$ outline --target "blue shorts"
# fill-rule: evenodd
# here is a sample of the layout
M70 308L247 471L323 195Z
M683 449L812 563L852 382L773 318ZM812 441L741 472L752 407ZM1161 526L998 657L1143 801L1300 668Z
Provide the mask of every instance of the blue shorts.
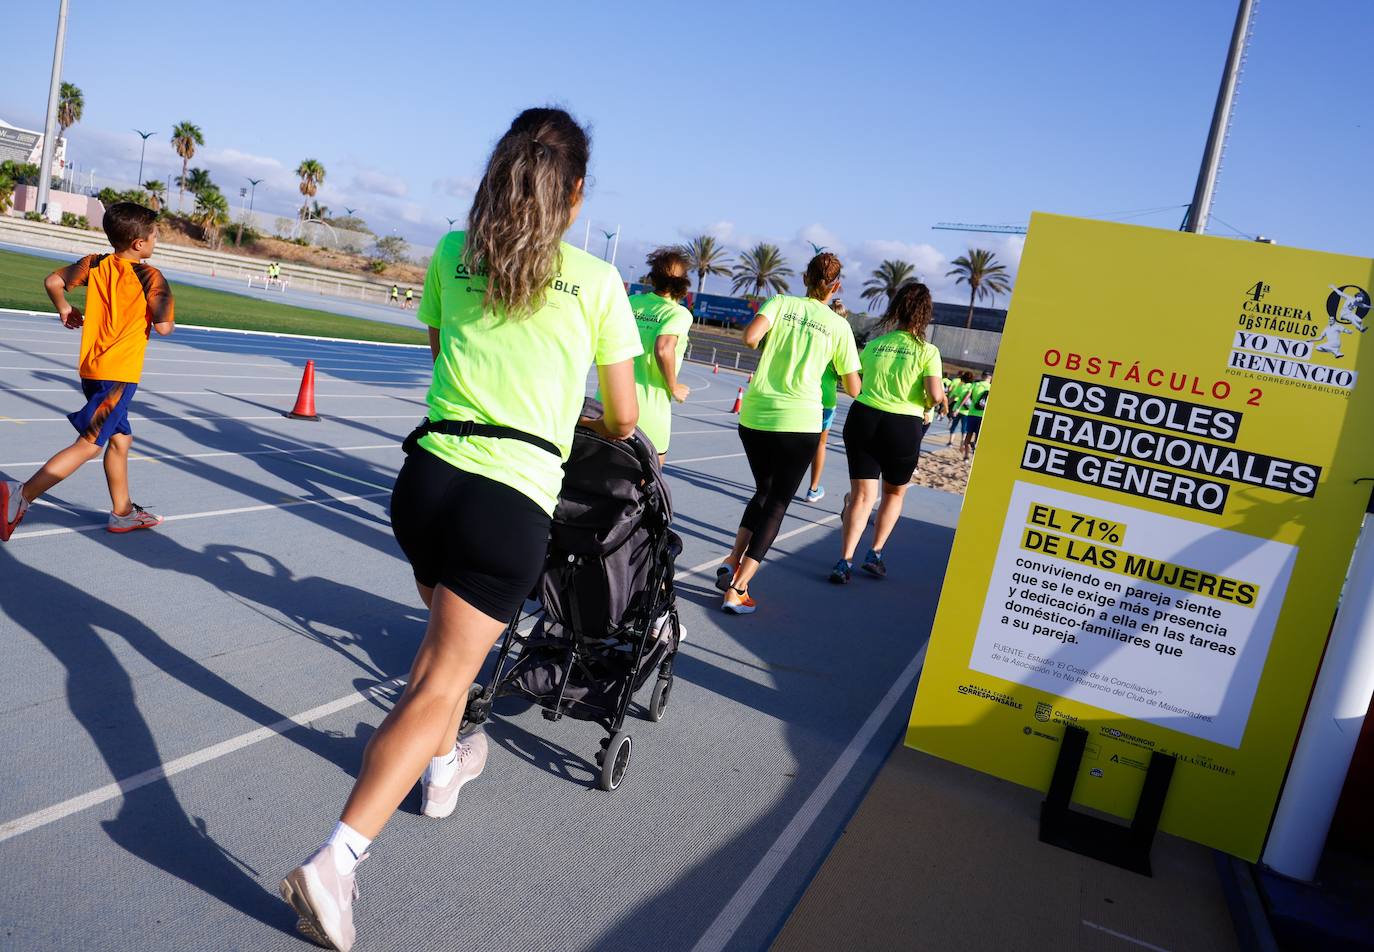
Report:
M81 436L98 446L105 446L115 433L131 435L131 429L128 417L128 409L138 384L123 382L94 380L82 378L82 392L87 399L85 407L67 417Z
M822 413L822 421L821 430L824 431L830 429L836 412L836 408L823 408Z

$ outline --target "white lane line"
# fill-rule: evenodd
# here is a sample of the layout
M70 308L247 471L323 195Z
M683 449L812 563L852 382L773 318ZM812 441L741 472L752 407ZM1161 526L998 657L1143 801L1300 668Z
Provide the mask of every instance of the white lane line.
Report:
M1085 926L1099 931L1140 947L1157 952L1170 952L1166 948L1135 938L1120 932L1092 922L1085 919L1081 922Z
M139 394L145 397L190 395L199 396L246 397L250 396L288 398L293 399L298 395L297 391L285 393L279 392L237 392L209 390L199 390L181 391L140 389ZM422 401L413 401L408 398L385 392L371 393L330 393L317 390L316 395L318 400L359 398L368 399L392 399L424 405ZM74 385L69 387L29 388L0 388L0 393L72 393L79 392L79 388Z
M355 477L315 464L296 459L291 461L295 464L313 469L333 476L342 479L387 492L391 492L393 487L385 486Z
M692 952L718 952L725 949L739 928L751 914L760 899L779 873L787 864L813 824L829 803L881 726L919 674L928 646L928 641L902 672L820 782L694 946Z
M815 529L823 527L840 519L840 514L831 514L781 534L775 537L774 544ZM703 572L718 565L722 562L723 556L709 560L675 575L675 579L683 579Z
M737 453L725 454L683 459L677 459L669 458L664 466L672 466L698 462L710 461L742 457L746 455L743 451Z
M144 363L211 364L232 368L260 368L291 369L294 362L285 359L267 363L254 363L222 357L207 359L172 357L146 357ZM393 375L425 372L432 369L416 361L414 368L394 370L373 369L379 365L362 357L355 360L323 363L317 360L315 366L317 372L366 370L371 373ZM13 351L16 356L49 356L69 358L76 356L68 352L47 352L22 350L9 345L0 345ZM359 366L345 366L348 362Z
M279 420L285 418L285 412L276 414L261 416L247 416L188 414L153 416L132 413L130 420L134 422L154 422L170 420L214 420L247 421ZM404 419L415 419L415 413L399 414L354 414L338 422L347 422L353 420ZM25 423L46 423L69 422L65 416L37 418L0 418L0 422Z
M427 350L429 345L421 343L413 344L375 341L364 341L348 338L342 338L234 329L187 324L180 326L184 329L213 333L236 334L302 341L314 341L355 345L417 349ZM54 313L20 309L0 308L0 314L16 314L55 319ZM407 325L394 325L402 328ZM377 320L373 323L385 323Z
M245 457L282 454L289 455L312 453L326 453L399 448L400 443L389 443L333 447L312 447L304 445L298 447L237 452L233 451L222 451L186 454L140 455L130 455L129 462L150 462L228 457ZM16 462L0 462L0 468L10 468L43 465L47 460Z
M299 375L284 376L272 375L213 374L157 371L145 371L142 377L160 376L193 377L199 379L238 379L261 380L300 380ZM396 384L405 382L389 379L375 379L342 375L348 371L337 373L319 370L319 376L334 376L351 383L363 383ZM60 372L60 368L44 366L36 367L24 367L0 366L0 370L13 371L46 372ZM402 374L411 375L429 372L418 370L412 371L367 371L368 374Z
M405 684L405 678L393 678L360 692L355 692L260 728L245 733L45 808L0 824L0 842L22 835L128 793L287 732L384 694Z
M299 506L316 506L327 507L332 503L336 503L375 498L390 495L390 488L386 491L338 496L327 496L321 499L299 499L282 503L257 505L164 516L164 524L175 522L293 508ZM93 532L106 529L104 521L83 526L57 528L13 533L11 540Z

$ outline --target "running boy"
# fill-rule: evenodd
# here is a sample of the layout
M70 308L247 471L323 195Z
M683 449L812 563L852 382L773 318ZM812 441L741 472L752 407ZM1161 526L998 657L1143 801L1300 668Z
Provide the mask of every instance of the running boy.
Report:
M981 379L971 384L965 399L966 404L962 453L963 459L967 460L972 452L976 450L984 414L986 408L992 380L990 372L984 372Z
M81 329L79 373L86 406L67 416L79 434L74 442L56 454L26 482L0 481L0 542L8 540L34 500L104 451L104 467L112 503L107 529L120 533L157 526L163 519L132 503L128 492L127 465L132 438L127 412L139 380L151 328L165 336L174 330L173 300L164 277L154 268L142 262L154 253L156 213L135 203L119 202L105 212L103 227L115 253L89 256L48 276L44 285L65 328ZM87 285L86 315L67 300L66 291Z

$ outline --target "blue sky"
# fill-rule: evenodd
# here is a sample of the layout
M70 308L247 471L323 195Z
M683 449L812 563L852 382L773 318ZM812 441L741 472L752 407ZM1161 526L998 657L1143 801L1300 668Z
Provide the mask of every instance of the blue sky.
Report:
M913 261L940 299L960 299L943 272L970 245L993 248L1012 265L1019 261L1020 239L930 230L935 221L1024 223L1033 209L1177 228L1182 207L1132 217L1129 213L1186 204L1191 194L1236 8L1235 0L1163 0L1134 4L1080 0L804 3L700 2L689 5L420 2L235 2L230 15L202 16L185 3L72 0L64 78L84 88L86 116L69 134L72 160L104 177L134 180L139 141L130 128L156 129L145 175L168 179L180 166L165 142L175 120L195 120L208 140L197 160L233 196L244 175L269 178L257 206L288 213L299 204L291 171L302 157L317 157L329 171L321 199L336 211L354 206L380 232L397 230L423 251L467 207L488 150L519 108L553 102L593 125L593 182L585 210L593 229L623 227L619 263L631 278L646 247L708 230L736 248L761 239L779 243L800 269L813 239L843 254L852 301L867 272L888 256ZM1265 233L1283 244L1374 256L1371 84L1374 3L1363 0L1266 0L1260 5L1210 232ZM8 40L0 71L0 118L34 129L44 110L57 1L29 0L6 10Z

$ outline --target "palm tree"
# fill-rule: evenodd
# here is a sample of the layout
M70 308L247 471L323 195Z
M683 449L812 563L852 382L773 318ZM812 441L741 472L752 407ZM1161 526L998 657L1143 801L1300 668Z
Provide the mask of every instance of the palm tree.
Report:
M81 120L84 107L84 97L81 89L72 83L62 82L60 86L57 116L59 127L59 139L64 138L66 130Z
M307 200L315 196L320 185L325 181L326 171L322 164L316 159L305 159L300 163L295 171L300 178L299 191ZM302 220L309 214L308 200L302 207L301 212Z
M919 280L916 274L914 264L899 260L884 260L879 267L872 272L870 278L865 282L861 297L872 304L875 310L881 309L885 300L890 302L901 287Z
M152 210L156 211L160 211L165 199L166 185L160 180L149 180L142 183L142 187L149 193Z
M728 276L730 272L728 254L712 235L700 235L693 238L679 250L689 259L689 268L698 274L697 294L702 294L705 276Z
M171 143L177 153L183 160L182 176L178 183L181 187L179 191L178 212L182 208L185 189L181 182L186 178L188 163L195 153L196 145L204 145L203 134L199 127L188 121L183 121L176 124L172 131Z
M764 289L770 287L776 293L784 293L789 289L788 279L796 273L787 265L778 246L766 243L759 243L751 249L742 252L732 270L732 291L738 293L741 289L752 288L754 297L761 296Z
M191 218L194 223L202 228L208 242L212 248L217 245L220 229L230 221L230 211L228 201L218 189L212 186L196 193L196 204Z
M994 253L984 249L970 249L967 255L957 258L952 262L955 267L945 275L956 277L956 284L967 284L970 288L970 301L966 328L971 328L974 312L974 305L977 298L995 297L997 293L1009 293L1011 289L1005 266L996 262Z
M328 220L330 211L329 206L322 206L317 200L311 203L307 217L322 221Z
M191 168L188 174L178 178L177 184L194 197L207 190L219 190L211 179L208 171L200 168Z

